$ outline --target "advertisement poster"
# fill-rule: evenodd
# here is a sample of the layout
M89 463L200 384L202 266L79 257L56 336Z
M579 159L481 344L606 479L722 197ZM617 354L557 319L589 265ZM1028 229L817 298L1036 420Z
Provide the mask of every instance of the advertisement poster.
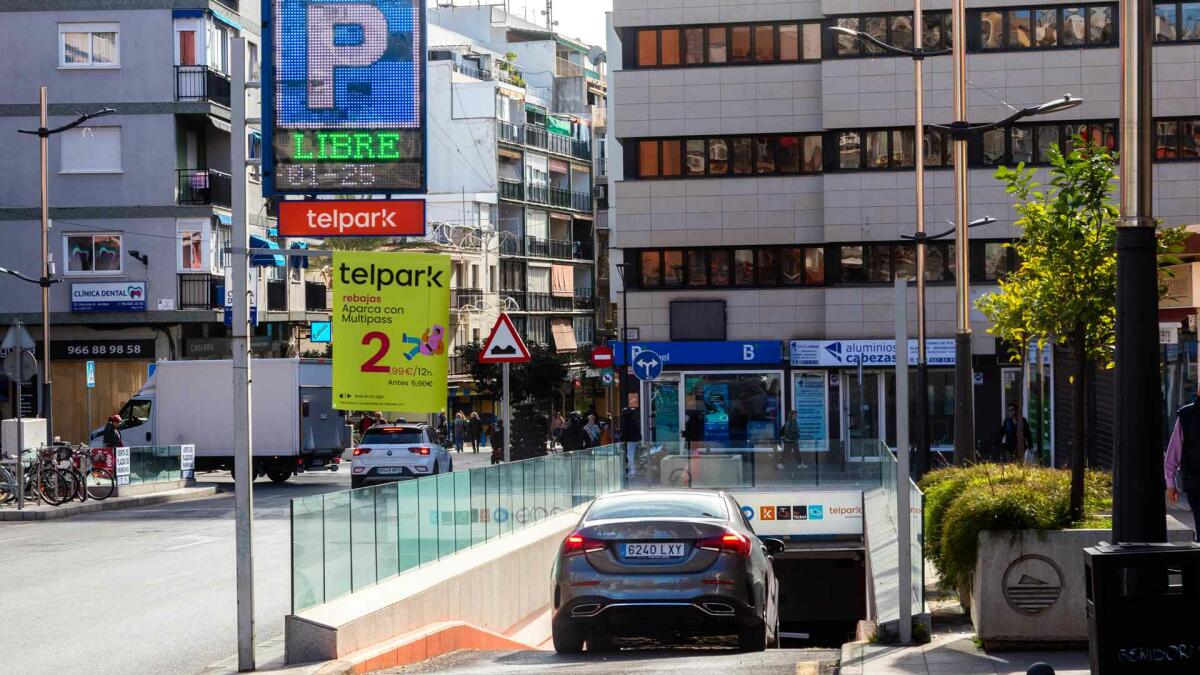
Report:
M186 479L194 478L195 460L195 444L180 445L180 460L181 478Z
M863 534L863 496L860 490L824 491L778 491L736 491L732 494L742 507L743 513L758 536L789 537L825 537Z
M800 430L800 450L809 452L828 451L828 404L826 382L826 373L822 371L803 371L793 373L793 383L794 409L797 413Z
M728 384L708 384L704 386L703 396L706 407L704 419L704 441L730 441L730 423L728 407L729 389Z
M677 441L680 437L678 387L676 383L656 383L651 383L652 401L652 406L654 418L654 439L658 441Z
M131 466L131 451L129 447L116 447L114 451L115 470L114 475L118 486L130 484Z
M339 336L338 350L333 362L333 407L344 410L373 410L429 413L443 408L447 394L450 257L431 253L335 251L333 259L333 332Z

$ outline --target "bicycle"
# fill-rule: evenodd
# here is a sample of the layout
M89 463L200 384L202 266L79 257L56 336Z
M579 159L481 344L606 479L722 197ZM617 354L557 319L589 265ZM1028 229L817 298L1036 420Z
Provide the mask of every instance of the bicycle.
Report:
M22 452L20 461L23 463L24 485L18 487L15 471L5 466L0 465L0 503L9 503L17 498L19 488L23 491L27 499L36 499L55 506L59 505L67 499L67 478L53 463L54 449L39 449L36 460L31 451Z
M69 481L66 502L77 498L81 503L90 498L100 501L112 496L116 489L116 481L112 472L104 466L99 466L94 463L95 451L90 447L81 444L69 447L65 454L60 450L56 459L68 462L66 469L60 469ZM85 458L87 462L86 472L81 468Z

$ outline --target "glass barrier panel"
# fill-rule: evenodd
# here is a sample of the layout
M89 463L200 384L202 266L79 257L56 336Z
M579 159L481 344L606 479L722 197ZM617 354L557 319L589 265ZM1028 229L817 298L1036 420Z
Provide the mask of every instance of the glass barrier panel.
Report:
M485 476L486 504L489 516L486 527L487 540L493 539L501 535L503 526L500 520L501 494L502 475L501 470L503 465L494 465L483 470Z
M490 510L487 504L486 480L488 471L485 467L469 470L471 523L470 534L471 545L477 545L487 540L487 527L490 521Z
M291 505L291 548L293 579L292 586L292 608L295 613L324 602L323 555L324 536L323 531L323 494L293 499Z
M438 557L448 556L455 552L456 542L455 493L455 476L451 473L438 475L433 479L437 484L437 501L435 509L435 517L438 527Z
M419 535L419 556L420 564L424 565L434 561L439 557L438 482L432 479L426 478L414 481L418 492L418 521L420 530Z
M420 518L421 514L418 481L410 481L397 482L397 504L398 524L397 531L398 553L398 572L404 572L421 564L421 548L422 544Z
M351 582L352 590L357 591L377 582L376 565L375 529L376 525L375 505L376 491L384 486L374 486L350 491Z
M351 540L350 491L324 494L324 574L325 602L351 592Z
M473 521L478 520L478 514L473 510L472 505L471 474L467 471L459 471L447 475L453 478L454 486L454 513L456 542L455 550L462 550L471 546L472 542Z
M376 576L379 581L399 573L398 533L399 529L398 490L399 483L386 483L375 488L375 524Z

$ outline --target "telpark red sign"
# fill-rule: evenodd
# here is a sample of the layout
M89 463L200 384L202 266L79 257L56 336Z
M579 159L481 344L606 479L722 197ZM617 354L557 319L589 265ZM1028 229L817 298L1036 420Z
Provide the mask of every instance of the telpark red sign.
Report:
M286 237L303 237L368 236L372 237L401 236L425 236L425 202L421 200L314 200L308 201L284 200L279 202L278 226L280 235Z

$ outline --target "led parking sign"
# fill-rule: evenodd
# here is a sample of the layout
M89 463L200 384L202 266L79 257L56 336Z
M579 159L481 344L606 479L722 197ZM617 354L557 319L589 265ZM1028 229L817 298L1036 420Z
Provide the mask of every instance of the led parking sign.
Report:
M272 194L362 193L367 194L425 192L425 163L424 0L264 0L264 16L270 17L264 63L264 80L271 87L264 103L264 124L270 136L265 155L267 191Z

